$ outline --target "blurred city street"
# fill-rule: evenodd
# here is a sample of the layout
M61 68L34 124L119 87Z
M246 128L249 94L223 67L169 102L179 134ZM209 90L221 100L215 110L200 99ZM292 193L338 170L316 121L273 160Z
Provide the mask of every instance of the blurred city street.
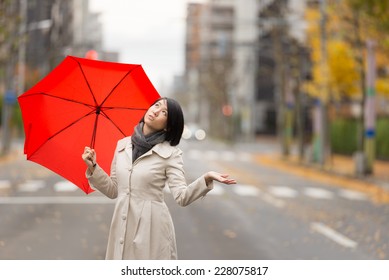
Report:
M264 138L252 143L231 146L207 140L202 141L188 140L180 144L183 151L187 179L189 183L209 169L227 173L238 181L238 185L228 186L215 185L214 189L204 198L184 208L177 205L167 191L165 197L173 218L176 228L179 259L267 259L278 260L285 259L328 260L350 259L354 260L387 259L389 255L389 245L387 216L389 212L388 192L383 185L372 179L367 182L306 167L293 162L280 160L275 139ZM48 170L24 158L21 142L13 145L13 151L7 158L1 158L0 163L0 259L104 259L105 250L114 202L96 192L86 195L79 189ZM364 190L359 189L360 183L366 186Z

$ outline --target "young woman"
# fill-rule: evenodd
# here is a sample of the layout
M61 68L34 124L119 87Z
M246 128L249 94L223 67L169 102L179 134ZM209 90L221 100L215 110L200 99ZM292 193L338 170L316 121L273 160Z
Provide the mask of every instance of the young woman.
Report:
M140 122L135 128L132 136L124 138L118 141L111 167L111 173L109 177L96 162L96 154L94 150L86 147L82 156L88 167L86 175L92 187L112 199L117 198L110 229L106 254L106 259L177 259L177 252L174 225L169 211L164 201L164 186L168 186L176 202L181 206L186 206L209 192L213 187L213 180L226 184L236 184L235 179L229 179L227 174L222 174L212 171L206 173L189 185L186 184L183 167L182 152L177 146L180 141L184 125L184 119L181 107L175 100L168 98L161 98L150 107Z

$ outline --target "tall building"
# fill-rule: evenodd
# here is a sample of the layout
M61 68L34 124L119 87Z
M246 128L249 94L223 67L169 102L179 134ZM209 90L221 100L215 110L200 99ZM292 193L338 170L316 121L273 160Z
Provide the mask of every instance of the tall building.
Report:
M44 75L48 73L52 67L56 65L56 62L62 58L65 45L70 45L72 40L72 36L67 24L72 21L72 13L71 6L74 1L68 1L61 3L55 0L34 0L30 1L26 1L26 18L23 19L26 27L26 37L25 52L26 74L34 73L38 76ZM27 81L34 78L28 76Z
M187 100L190 100L189 115L191 120L223 137L233 137L238 134L240 139L253 139L256 134L269 133L275 133L276 127L278 94L281 88L279 73L276 66L275 51L277 41L275 35L281 23L284 27L283 41L289 41L279 49L280 54L287 52L295 45L303 44L304 38L304 25L303 14L305 6L305 1L291 0L208 0L201 4L197 3L189 3L187 17L186 60L185 75L187 83ZM291 58L284 56L284 65L289 65ZM286 9L280 11L275 11L280 5ZM220 126L224 127L221 131Z
M233 27L234 10L232 4L232 0L215 0L202 4L189 4L187 18L186 58L185 75L187 80L188 94L188 100L190 104L188 111L188 120L197 123L210 132L222 136L228 133L224 124L223 108L230 106L229 77L232 72Z
M103 55L102 40L102 25L99 19L99 13L90 13L89 6L89 0L70 0L66 1L56 0L26 0L26 15L23 21L26 27L26 41L24 46L25 50L26 86L30 87L57 65L68 55L84 57L89 50L95 50ZM118 57L109 53L111 60Z
M234 138L233 134L238 134L246 138L254 136L254 118L255 104L253 99L255 91L254 85L256 64L256 43L258 39L258 30L256 24L257 10L257 0L236 1L232 0L211 0L201 4L189 4L187 16L186 65L186 76L188 84L188 94L191 100L190 115L194 121L214 133L223 137ZM220 127L224 128L220 132Z
M84 57L89 50L95 50L101 56L103 52L102 41L103 41L102 30L102 25L100 21L100 13L92 13L89 9L89 0L74 1L73 8L73 15L74 15L72 27L73 35L72 54L80 57Z
M282 104L288 103L287 106L294 106L294 96L289 87L290 81L298 79L298 74L302 72L301 65L303 52L305 41L305 27L304 14L306 1L294 0L269 0L262 1L258 11L258 27L259 27L257 67L256 94L257 111L257 121L255 129L257 133L264 133L277 134L277 122L282 122Z

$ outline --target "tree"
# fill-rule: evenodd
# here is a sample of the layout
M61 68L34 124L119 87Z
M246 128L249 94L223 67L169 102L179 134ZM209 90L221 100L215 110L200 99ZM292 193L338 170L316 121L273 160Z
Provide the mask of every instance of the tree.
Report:
M17 72L18 52L19 43L21 38L19 35L19 26L20 22L19 9L19 2L8 0L0 0L0 87L1 97L2 99L8 90L8 94L12 91L16 96L16 82L15 78ZM5 154L9 152L11 139L10 128L12 123L13 109L14 105L3 102L2 105L2 120L1 124L2 134L2 149L1 153Z
M387 16L389 9L388 1L372 0L348 0L344 1L328 0L328 23L326 32L327 38L326 47L329 55L324 59L319 44L320 31L318 27L319 13L317 7L307 10L307 18L311 24L308 30L309 43L312 49L313 71L313 81L306 86L310 94L322 99L328 98L332 101L349 100L359 101L364 109L367 98L366 70L367 41L374 39L379 43L374 51L379 75L374 88L379 96L389 96L389 83L387 67L389 44L389 20ZM360 117L360 126L358 138L358 150L362 151L365 146L365 133L362 128L365 121L365 112ZM321 86L327 79L330 96L323 96ZM322 60L326 60L328 72L323 72Z

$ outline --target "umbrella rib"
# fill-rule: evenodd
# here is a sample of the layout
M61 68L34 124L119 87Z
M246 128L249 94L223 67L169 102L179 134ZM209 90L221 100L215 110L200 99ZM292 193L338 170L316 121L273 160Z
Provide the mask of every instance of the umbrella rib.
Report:
M96 106L98 106L98 104L94 94L92 90L88 80L84 72L80 62L74 58L73 57L71 57L75 60L79 67L85 80L85 82L86 82L92 96L94 100Z
M74 124L78 122L84 118L96 112L94 111L92 111L88 113L76 120L71 123L54 134L47 139L49 140L51 139L63 131L74 125Z
M38 95L43 95L54 98L60 99L66 101L75 103L79 104L84 105L91 108L95 108L95 106L86 103L71 99L58 96L53 95L45 92L35 92L37 93L33 93L26 96L20 96L20 98L27 98L31 96Z
M65 130L72 126L79 121L84 118L94 113L94 111L91 111L78 119L74 121L65 127L64 127L58 131L54 134L49 137L45 142L49 141L50 140ZM36 153L45 143L42 144L42 145L38 147L35 151L31 153L29 157L30 157Z
M111 122L123 135L123 136L127 136L126 135L118 126L107 114L104 114L106 113L102 111L101 114Z
M147 111L147 109L143 108L138 108L124 107L120 107L114 106L116 107L102 107L102 109L107 110L119 109L124 110L142 111Z
M115 90L128 75L137 68L141 66L139 65L137 65L137 66L127 72L123 77L113 88L110 92L105 98L100 105L101 106L105 103L108 98L112 95Z

